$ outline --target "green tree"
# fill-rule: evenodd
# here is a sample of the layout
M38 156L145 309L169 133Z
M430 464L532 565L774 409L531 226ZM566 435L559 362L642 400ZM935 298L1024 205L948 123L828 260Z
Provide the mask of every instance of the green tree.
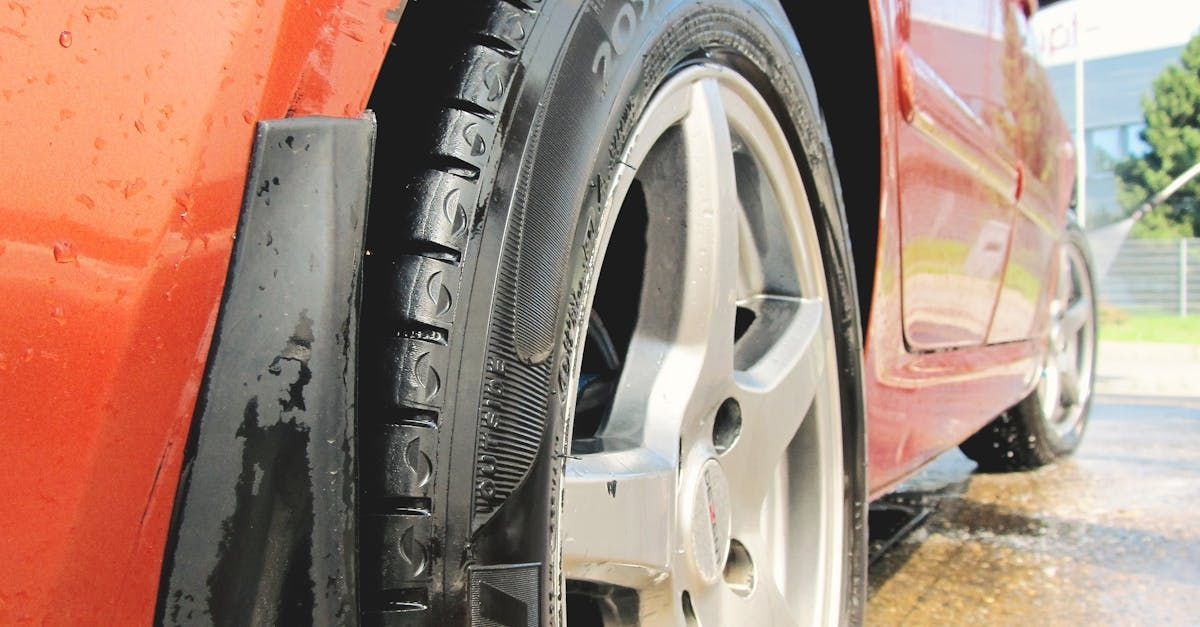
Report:
M1116 165L1115 170L1119 181L1118 200L1127 209L1135 208L1200 160L1200 33L1186 44L1179 64L1173 64L1162 71L1153 82L1152 95L1143 98L1142 105L1146 127L1140 137L1152 148L1146 155L1129 158ZM1134 237L1163 237L1196 236L1200 223L1200 177L1196 177L1134 227Z

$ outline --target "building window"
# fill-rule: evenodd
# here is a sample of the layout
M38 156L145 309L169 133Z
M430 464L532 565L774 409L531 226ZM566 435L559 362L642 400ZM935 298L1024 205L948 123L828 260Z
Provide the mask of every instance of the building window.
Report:
M1145 131L1146 127L1144 123L1128 124L1123 127L1125 135L1125 150L1128 155L1137 157L1141 157L1151 152L1152 148L1148 143L1143 140L1141 134Z
M1121 127L1106 127L1093 129L1087 132L1088 169L1094 171L1109 170L1124 157Z
M1115 165L1129 157L1142 157L1153 149L1142 139L1141 134L1145 129L1145 125L1140 122L1129 124L1088 129L1086 136L1089 173L1098 174L1111 171Z

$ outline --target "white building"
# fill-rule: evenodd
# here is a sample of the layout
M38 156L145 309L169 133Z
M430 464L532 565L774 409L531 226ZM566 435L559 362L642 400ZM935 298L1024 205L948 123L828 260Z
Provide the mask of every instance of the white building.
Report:
M1142 98L1150 93L1153 80L1167 65L1178 62L1183 46L1200 27L1200 0L1066 0L1040 10L1035 16L1033 26L1039 40L1042 59L1067 122L1074 133L1076 96L1075 63L1080 54L1083 62L1084 125L1087 148L1085 191L1088 227L1094 227L1111 221L1123 214L1116 198L1116 180L1111 168L1113 164L1131 154L1139 154L1149 149L1138 136L1143 128Z

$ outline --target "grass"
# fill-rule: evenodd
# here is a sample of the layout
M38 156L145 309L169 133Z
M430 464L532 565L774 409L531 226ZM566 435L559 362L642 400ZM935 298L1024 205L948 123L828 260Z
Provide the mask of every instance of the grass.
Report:
M1169 315L1140 315L1131 314L1118 316L1102 316L1099 331L1100 339L1106 341L1149 342L1187 344L1200 344L1200 316L1181 317Z

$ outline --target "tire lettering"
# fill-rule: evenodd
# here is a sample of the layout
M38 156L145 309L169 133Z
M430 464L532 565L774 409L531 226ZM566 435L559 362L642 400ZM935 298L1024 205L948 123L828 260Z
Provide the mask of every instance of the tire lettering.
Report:
M598 48L592 64L593 73L599 74L605 86L608 81L607 71L611 63L613 53L611 45L607 42L603 42Z
M628 51L635 41L638 33L659 0L624 0L619 7L612 21L608 26L605 41L600 42L593 57L592 72L600 77L603 84L607 86L610 68L616 59ZM599 14L602 8L599 0L590 0L588 6L595 13Z
M615 19L610 34L612 45L617 55L622 55L630 44L638 24L638 18L631 4L626 3L621 6Z
M505 393L507 365L503 359L495 357L488 357L485 363L482 400L479 409L479 427L477 437L476 491L477 497L489 502L498 497L496 484L494 479L497 469L498 460L496 454L502 444L496 438L496 432L502 425L501 409L503 404L502 400Z

